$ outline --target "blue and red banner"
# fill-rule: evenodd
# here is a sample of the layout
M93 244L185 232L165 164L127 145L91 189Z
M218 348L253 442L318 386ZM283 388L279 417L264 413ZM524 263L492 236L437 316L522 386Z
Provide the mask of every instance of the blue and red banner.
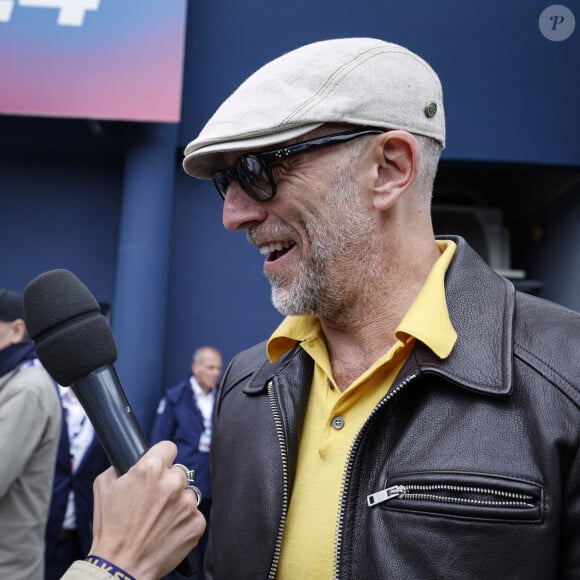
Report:
M187 0L0 0L0 113L6 114L168 122L176 122L180 120Z

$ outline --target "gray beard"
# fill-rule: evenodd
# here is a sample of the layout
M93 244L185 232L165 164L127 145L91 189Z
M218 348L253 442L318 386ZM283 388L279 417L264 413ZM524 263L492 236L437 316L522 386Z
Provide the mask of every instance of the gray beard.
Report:
M310 243L310 255L303 257L295 277L291 279L284 273L269 276L272 304L282 315L308 315L330 320L339 320L347 310L364 292L364 286L377 272L373 259L373 252L369 250L369 239L372 235L374 224L366 209L362 206L351 167L345 167L336 177L330 187L326 200L322 203L319 223L304 224Z
M316 271L320 269L316 263L308 267L303 261L294 280L290 282L288 288L284 281L285 275L270 275L272 305L283 315L307 315L318 316L322 309L325 301L326 287L324 277Z

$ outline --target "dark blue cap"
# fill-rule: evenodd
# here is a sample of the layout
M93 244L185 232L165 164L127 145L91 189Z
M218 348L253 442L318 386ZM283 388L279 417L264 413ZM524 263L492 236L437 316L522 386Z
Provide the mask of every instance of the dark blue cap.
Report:
M0 289L0 321L7 322L11 322L17 319L24 319L23 308L23 299L21 295L13 291L5 289Z

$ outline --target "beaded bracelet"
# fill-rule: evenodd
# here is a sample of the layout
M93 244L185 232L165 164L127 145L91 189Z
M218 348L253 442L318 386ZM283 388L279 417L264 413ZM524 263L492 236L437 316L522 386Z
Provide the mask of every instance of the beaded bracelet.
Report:
M105 559L95 555L90 555L84 560L102 569L107 572L116 579L121 580L136 580L134 577L123 570L109 561Z

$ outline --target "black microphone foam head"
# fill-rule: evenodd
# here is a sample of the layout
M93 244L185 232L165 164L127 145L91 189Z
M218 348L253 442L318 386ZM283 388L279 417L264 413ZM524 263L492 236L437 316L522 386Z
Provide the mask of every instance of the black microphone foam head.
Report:
M117 357L117 350L110 326L106 318L101 314L99 304L87 287L70 271L63 269L57 269L43 273L31 281L24 290L24 318L29 336L34 340L38 357L51 376L61 385L69 385L101 366L113 364Z

